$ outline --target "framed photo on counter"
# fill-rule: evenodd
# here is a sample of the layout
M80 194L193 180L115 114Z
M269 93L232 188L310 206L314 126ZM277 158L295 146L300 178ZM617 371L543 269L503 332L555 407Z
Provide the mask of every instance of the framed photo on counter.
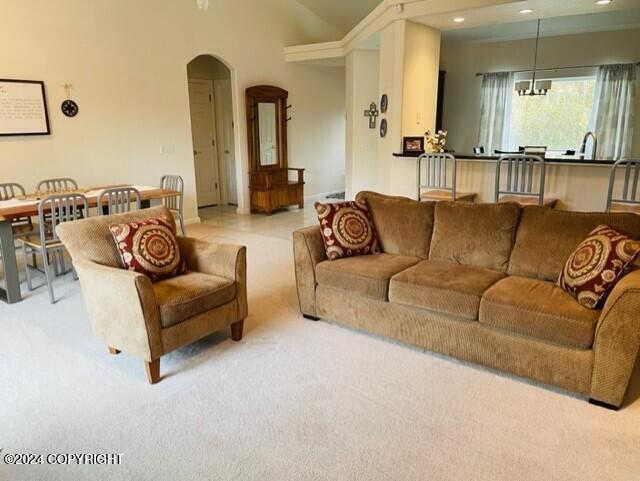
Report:
M44 81L20 80L0 79L0 136L45 135L50 135L50 129L44 84Z
M424 153L424 137L403 137L403 153Z

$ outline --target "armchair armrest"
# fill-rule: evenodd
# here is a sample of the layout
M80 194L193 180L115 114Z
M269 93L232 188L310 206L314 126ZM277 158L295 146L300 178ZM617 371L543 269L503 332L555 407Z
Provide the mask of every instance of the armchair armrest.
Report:
M617 407L621 406L640 348L640 269L628 274L617 284L607 300L597 325L594 344L594 366L592 378L591 398L595 400Z
M246 246L211 242L206 240L187 237L178 237L181 255L185 258L188 270L223 277L236 282L236 296L238 307L238 320L243 320L248 316L247 298L246 265Z
M79 276L83 294L95 334L103 342L118 349L138 356L149 362L160 357L163 353L160 333L161 327L159 313L152 284L149 278L141 274L126 270L102 265L86 259L79 259L73 262Z
M305 315L315 317L317 316L316 305L316 297L315 293L317 284L315 269L318 264L327 259L324 245L319 225L307 227L293 232L293 242L296 282L300 308L301 312Z

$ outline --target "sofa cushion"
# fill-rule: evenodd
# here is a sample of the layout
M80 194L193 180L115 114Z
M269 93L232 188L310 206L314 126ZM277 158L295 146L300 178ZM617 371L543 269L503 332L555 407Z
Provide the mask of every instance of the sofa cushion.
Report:
M434 202L420 202L404 197L393 197L366 191L358 193L356 198L357 202L365 202L368 206L371 213L381 247L384 252L389 254L411 256L427 259L429 254L434 218Z
M584 213L563 211L535 206L523 207L522 215L509 265L508 274L551 281L557 281L566 261L577 246L598 226L604 224L633 239L640 239L640 216L629 213Z
M481 297L487 289L505 276L502 272L470 267L442 261L424 261L403 271L393 277L390 283L389 298L391 302L414 306L471 320L477 320Z
M192 317L232 301L235 297L235 282L222 277L195 272L191 272L184 275L164 280L153 284L156 300L159 307L162 328L166 328L184 321Z
M340 258L371 254L379 251L379 247L376 232L367 205L351 201L345 202L323 204L316 201L315 205L328 260L334 260Z
M567 261L558 281L558 285L577 300L582 305L591 309L602 308L609 294L619 280L627 273L629 268L640 252L640 242L632 240L607 226L599 226L576 248Z
M521 210L517 204L483 204L440 202L435 205L435 215L434 228L429 259L446 261L471 266L506 272L513 244Z
M504 329L524 335L546 340L565 345L587 349L592 346L597 322L600 316L600 311L588 309L582 306L554 283L534 279L512 276L500 281L485 292L481 302L479 319L481 323Z
M316 266L316 275L318 284L332 287L352 292L352 293L378 300L387 301L388 297L389 281L394 275L419 262L420 258L405 256L397 256L383 253L372 255L340 259L333 261L324 261Z

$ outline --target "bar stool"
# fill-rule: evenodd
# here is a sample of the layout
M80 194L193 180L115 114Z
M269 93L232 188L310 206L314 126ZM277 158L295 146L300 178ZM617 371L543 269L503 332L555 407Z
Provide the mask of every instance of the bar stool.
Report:
M523 205L537 205L554 208L557 203L557 199L545 198L544 194L545 186L545 161L539 156L512 154L503 155L496 161L495 194L494 199L496 203L513 202ZM536 166L539 171L538 188L534 187ZM506 167L505 183L502 182L502 171Z
M49 264L49 253L54 255L54 269L58 275L58 269L55 260L56 255L62 256L65 250L64 246L57 236L56 228L59 224L76 220L83 218L83 212L88 212L88 202L85 196L74 193L48 196L40 201L38 205L38 215L40 226L39 235L32 235L21 238L25 264L26 278L28 289L33 290L30 268L27 264L28 254L40 253L44 264L44 274L51 302L53 305L56 301L54 294ZM45 215L49 218L51 228L46 228ZM72 267L74 280L78 278Z
M611 169L606 208L606 212L630 212L640 214L640 193L638 187L640 176L640 160L634 160L622 159L615 162ZM614 194L617 172L619 168L624 168L624 178L620 197L614 197Z
M97 199L97 209L98 215L109 215L123 213L132 211L134 206L136 210L141 209L141 199L140 192L136 189L132 187L119 187L104 190L99 193Z
M182 235L184 236L186 231L185 231L183 211L184 182L182 177L178 175L165 175L161 177L160 188L179 192L179 196L163 198L163 205L169 209L170 211L178 216Z
M453 155L446 153L430 153L421 155L418 159L417 168L417 188L418 200L444 201L466 201L473 202L477 194L475 193L465 193L457 191L456 186L456 178L457 168L456 159ZM424 184L423 182L423 170L427 176ZM424 192L423 189L429 189ZM448 174L450 169L451 175Z

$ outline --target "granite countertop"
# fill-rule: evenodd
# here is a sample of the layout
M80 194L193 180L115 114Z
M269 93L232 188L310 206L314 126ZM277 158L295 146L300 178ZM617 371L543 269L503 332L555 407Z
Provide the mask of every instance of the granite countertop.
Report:
M579 156L557 155L550 154L545 157L545 161L550 163L567 164L600 165L613 165L614 161L610 160L598 159L594 160L588 159L584 159ZM489 161L495 161L499 159L500 155L494 155L466 153L452 153L456 158L466 160ZM399 157L416 158L424 154L421 152L412 152L410 153L394 153L394 157Z

